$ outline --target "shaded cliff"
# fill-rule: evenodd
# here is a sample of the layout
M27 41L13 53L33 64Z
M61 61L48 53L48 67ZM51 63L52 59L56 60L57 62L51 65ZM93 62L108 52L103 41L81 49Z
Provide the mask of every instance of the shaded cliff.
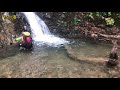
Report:
M15 20L10 17L8 16L10 16L8 12L0 12L0 48L1 48L8 45L11 45L16 42L14 40L13 38L15 37L16 33L14 30L14 24L13 21ZM6 16L6 17L5 18L5 16Z
M120 33L119 20L120 22L120 13L118 12L37 12L37 13L45 22L48 26L50 30L53 34L59 35L60 37L71 38L85 38L96 41L107 41L106 39L102 39L105 37L103 37L99 34L100 35L96 34L99 33L109 35L119 35Z

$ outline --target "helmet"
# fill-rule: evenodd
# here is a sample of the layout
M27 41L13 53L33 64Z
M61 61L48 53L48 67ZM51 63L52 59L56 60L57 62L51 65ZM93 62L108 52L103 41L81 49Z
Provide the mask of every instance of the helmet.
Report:
M30 33L28 32L22 32L22 35L29 36L30 36Z

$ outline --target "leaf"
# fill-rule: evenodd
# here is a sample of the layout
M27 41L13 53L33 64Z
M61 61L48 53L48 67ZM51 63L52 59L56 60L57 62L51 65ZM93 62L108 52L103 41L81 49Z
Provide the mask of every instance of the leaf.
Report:
M108 16L111 16L111 12L108 12Z

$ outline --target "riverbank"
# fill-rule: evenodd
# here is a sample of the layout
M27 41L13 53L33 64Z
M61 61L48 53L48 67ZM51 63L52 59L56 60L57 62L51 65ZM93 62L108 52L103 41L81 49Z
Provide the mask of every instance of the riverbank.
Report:
M96 49L94 49L94 44L92 48L91 45L89 48L89 46L85 48L81 46L79 47L75 45L65 45L65 49L68 57L69 58L74 61L80 63L86 64L90 64L91 66L92 67L88 67L88 72L85 72L89 74L92 72L90 71L94 71L91 73L94 73L93 76L94 78L94 75L98 75L98 77L104 77L104 75L108 77L120 77L119 75L120 73L120 62L118 59L118 65L114 67L107 67L106 65L106 61L110 60L109 59L108 57L109 53L108 51L109 51L107 48L103 50L99 49L97 48L98 46L96 45ZM93 66L97 69L93 70L90 68L93 67ZM120 50L119 49L118 54L120 54ZM101 46L99 46L99 48L103 47ZM98 72L100 74L95 73ZM84 50L86 49L89 51Z

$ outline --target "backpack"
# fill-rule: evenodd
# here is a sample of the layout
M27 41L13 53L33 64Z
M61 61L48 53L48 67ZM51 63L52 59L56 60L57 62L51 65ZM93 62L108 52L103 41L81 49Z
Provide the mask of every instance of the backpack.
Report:
M24 36L23 39L23 43L31 43L32 41L31 37L29 36Z

